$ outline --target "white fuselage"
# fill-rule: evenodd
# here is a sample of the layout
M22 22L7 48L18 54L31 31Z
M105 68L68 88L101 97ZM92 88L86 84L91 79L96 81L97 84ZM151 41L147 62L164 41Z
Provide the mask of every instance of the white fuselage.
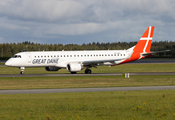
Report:
M126 50L100 50L98 51L52 51L34 52L21 52L14 55L20 55L20 57L13 57L9 59L6 63L7 66L16 67L49 67L53 66L62 68L66 68L67 64L76 62L77 64L79 61L80 65L83 61L89 62L87 61L108 61L117 59L113 62L99 62L98 65L114 65L118 64L129 57L131 52Z

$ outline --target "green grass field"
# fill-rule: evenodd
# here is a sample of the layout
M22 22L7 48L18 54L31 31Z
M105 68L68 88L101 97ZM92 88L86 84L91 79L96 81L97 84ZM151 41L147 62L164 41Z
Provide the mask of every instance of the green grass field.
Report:
M175 119L175 90L166 90L162 91L127 91L95 92L73 93L65 93L43 94L32 94L0 95L0 119L5 120L160 120L170 120ZM171 85L175 85L175 76L161 75L159 76L132 76L128 79L124 78L121 76L85 76L63 77L15 77L0 78L0 89L35 89L44 88L48 89L53 88L62 88L105 87L128 86L146 86ZM111 73L134 72L175 72L175 64L127 64L114 67L104 67L92 68L93 73ZM53 73L57 74L62 73L69 73L64 69L60 71L56 72L48 72L43 68L26 68L25 71L26 74L47 74ZM19 74L20 70L17 68L12 68L4 66L0 66L1 74ZM84 71L79 72L84 74Z
M0 77L0 89L42 89L61 88L82 88L87 87L85 88L96 87L112 87L131 86L152 86L175 85L175 76L162 75L160 76L130 76L130 78L128 79L124 78L121 76L78 76L58 77L14 77L16 78L10 77L6 77L4 78Z
M96 92L74 93L69 93L47 94L33 94L11 95L0 95L0 119L5 120L166 120L171 120L175 119L175 102L174 104L175 96L175 90L166 90L164 91L128 91L112 92L114 91L108 92Z
M5 63L1 62L3 63L0 62L0 65L5 65Z

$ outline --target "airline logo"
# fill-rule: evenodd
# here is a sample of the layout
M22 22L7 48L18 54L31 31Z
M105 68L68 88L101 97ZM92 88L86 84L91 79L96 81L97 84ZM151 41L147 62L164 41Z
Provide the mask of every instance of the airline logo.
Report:
M154 28L154 26L152 26L148 27L148 28L140 39L140 41L139 41L141 45L141 46L145 46L144 47L140 47L141 49L140 50L144 49L143 50L143 53L149 53L150 51L152 40Z
M33 59L32 63L35 64L49 64L58 63L59 58L58 60L58 58L54 59Z
M140 54L143 53L150 53L150 51L152 40L154 30L154 26L149 26L143 35L140 39L138 43L136 45L133 50L133 53L129 59L125 60L122 62L120 64L129 62L140 59L145 58L145 57Z

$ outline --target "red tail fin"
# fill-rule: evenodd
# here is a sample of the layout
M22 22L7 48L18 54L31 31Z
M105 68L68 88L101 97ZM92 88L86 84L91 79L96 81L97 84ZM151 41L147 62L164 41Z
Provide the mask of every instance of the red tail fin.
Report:
M143 35L140 39L136 46L135 45L134 51L135 51L143 53L149 53L150 51L152 39L154 30L154 26L151 26L147 28L147 29Z
M141 53L150 53L151 44L154 30L154 26L149 26L145 32L136 45L133 49L133 52L130 58L125 60L121 63L120 64L124 63L129 62L143 58L145 58L145 56L142 56Z

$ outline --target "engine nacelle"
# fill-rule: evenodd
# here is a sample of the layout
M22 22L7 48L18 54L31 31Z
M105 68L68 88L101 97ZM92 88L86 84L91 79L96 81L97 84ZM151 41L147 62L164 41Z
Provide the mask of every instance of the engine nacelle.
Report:
M68 63L66 69L71 72L77 72L82 70L83 68L84 67L80 64L76 63L70 63L69 65Z
M62 68L54 67L45 67L45 70L48 71L57 71Z

